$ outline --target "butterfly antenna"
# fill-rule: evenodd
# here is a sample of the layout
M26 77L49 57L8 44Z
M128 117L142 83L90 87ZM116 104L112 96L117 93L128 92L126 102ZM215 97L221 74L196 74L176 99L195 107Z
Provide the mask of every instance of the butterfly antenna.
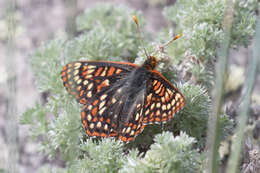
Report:
M181 34L177 34L175 37L163 45L159 47L161 47L165 48L166 47L174 41L181 37Z
M164 50L164 48L168 47L170 44L176 40L181 37L181 34L177 34L177 35L173 37L174 38L164 44L158 47L160 48L151 54L155 54L160 51L163 52Z
M147 58L149 58L148 54L144 46L143 38L141 32L137 17L134 15L133 18L134 22L136 23L138 32L139 34L140 42L142 46L144 51Z

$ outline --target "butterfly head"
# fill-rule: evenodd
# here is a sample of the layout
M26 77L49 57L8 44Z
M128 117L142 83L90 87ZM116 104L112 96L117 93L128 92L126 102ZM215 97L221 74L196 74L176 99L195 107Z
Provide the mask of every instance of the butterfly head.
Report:
M143 67L149 70L154 70L156 67L158 63L157 59L153 56L149 56L145 62L143 63L142 67Z

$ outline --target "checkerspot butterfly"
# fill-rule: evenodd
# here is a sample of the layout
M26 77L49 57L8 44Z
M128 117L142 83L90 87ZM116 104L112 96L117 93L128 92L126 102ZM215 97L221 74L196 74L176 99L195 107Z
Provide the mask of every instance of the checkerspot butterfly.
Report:
M148 56L146 61L140 66L132 63L120 62L98 61L80 61L72 62L64 66L61 74L64 85L68 92L75 97L78 102L84 105L81 114L82 121L88 136L115 137L125 142L132 141L137 135L141 133L145 126L149 124L160 123L166 122L173 118L174 114L180 110L184 105L184 98L181 92L158 72L155 68L158 62L154 56Z

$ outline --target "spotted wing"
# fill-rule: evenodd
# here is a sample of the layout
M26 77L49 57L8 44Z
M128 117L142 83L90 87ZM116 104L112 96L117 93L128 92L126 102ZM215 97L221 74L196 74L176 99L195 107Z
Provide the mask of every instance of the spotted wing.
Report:
M137 65L130 63L113 62L93 61L75 61L77 62L72 62L64 66L61 74L64 85L69 93L75 97L80 104L86 105L89 99L91 98L96 94L110 87L125 75L126 75L138 66Z
M113 137L117 137L124 142L128 142L134 140L135 136L142 132L144 126L142 122L143 120L144 97L138 96L135 102L131 105L126 105L127 95L124 90L123 82L118 82L121 83L106 91L99 94L92 100L86 105L84 107L81 113L81 117L87 133L89 137L90 136ZM129 106L126 112L123 111L125 106ZM130 119L125 119L126 117L130 117Z
M153 70L155 71L152 71L152 75L150 83L151 86L148 91L147 94L145 105L144 120L144 124L149 124L166 122L171 119L172 119L175 114L180 110L183 108L185 101L184 97L181 92L166 79L157 71Z
M145 101L145 88L143 88L137 95L135 101L132 105L125 105L129 107L129 108L126 114L126 117L129 117L129 119L124 121L124 120L121 119L122 127L120 127L120 132L118 138L126 143L131 141L134 140L135 137L142 132L145 126L143 122L144 103Z

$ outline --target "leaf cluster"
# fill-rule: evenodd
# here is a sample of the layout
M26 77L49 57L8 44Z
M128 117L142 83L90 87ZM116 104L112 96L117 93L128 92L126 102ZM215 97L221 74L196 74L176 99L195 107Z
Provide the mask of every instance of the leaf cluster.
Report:
M165 39L174 33L177 34L181 33L183 35L182 39L168 49L169 53L178 62L181 60L194 58L198 61L202 62L205 68L201 68L199 64L195 65L189 70L194 76L196 82L201 84L209 90L212 86L212 80L213 78L210 71L214 72L214 68L216 60L217 59L220 46L223 42L224 36L224 29L223 18L225 14L225 0L215 0L210 2L206 0L180 0L173 6L166 7L163 12L165 18L177 26L173 32L172 27L167 28L160 33L160 38ZM237 2L234 11L234 17L231 34L231 41L230 48L238 48L239 46L243 46L247 47L250 43L255 32L255 28L259 4L257 0L242 0Z

